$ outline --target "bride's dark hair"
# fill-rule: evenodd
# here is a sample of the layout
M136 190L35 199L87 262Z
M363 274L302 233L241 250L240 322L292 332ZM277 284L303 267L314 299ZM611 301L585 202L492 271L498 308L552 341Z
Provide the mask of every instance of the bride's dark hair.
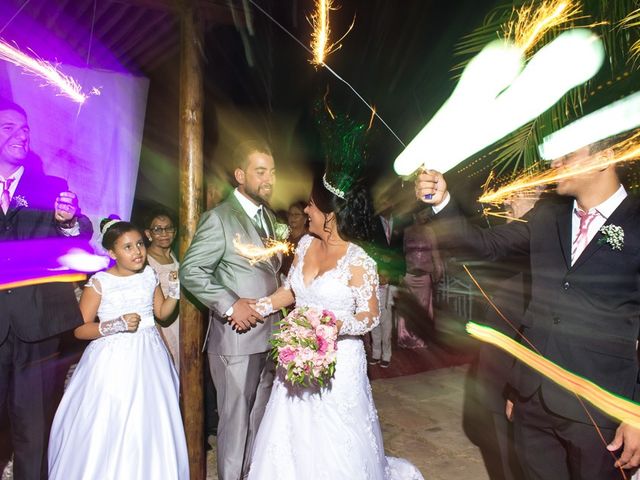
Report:
M367 188L362 181L355 183L345 195L343 199L330 192L324 185L321 177L315 179L312 190L311 198L316 206L325 216L324 230L328 232L327 223L327 216L331 213L335 213L338 234L344 240L359 243L370 241L373 235L373 211L371 198Z

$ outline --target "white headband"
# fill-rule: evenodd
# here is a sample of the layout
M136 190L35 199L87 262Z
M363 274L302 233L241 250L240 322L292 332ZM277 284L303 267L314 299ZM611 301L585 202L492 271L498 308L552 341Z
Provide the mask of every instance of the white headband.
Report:
M101 230L101 234L104 235L110 227L111 227L117 223L123 222L123 220L119 219L113 219L106 223Z

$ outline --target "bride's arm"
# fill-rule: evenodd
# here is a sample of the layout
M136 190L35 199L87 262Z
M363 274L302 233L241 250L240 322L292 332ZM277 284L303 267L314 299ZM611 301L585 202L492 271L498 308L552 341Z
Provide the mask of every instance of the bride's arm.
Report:
M339 335L363 335L377 326L379 322L379 307L377 294L379 281L376 265L372 259L366 255L362 254L352 261L349 268L351 275L349 286L355 299L355 313L351 315L338 319L340 327Z

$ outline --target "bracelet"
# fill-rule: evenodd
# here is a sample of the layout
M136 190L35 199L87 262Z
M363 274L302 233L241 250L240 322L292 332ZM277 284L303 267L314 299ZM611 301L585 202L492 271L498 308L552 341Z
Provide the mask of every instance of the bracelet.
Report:
M271 298L269 297L263 297L257 300L255 309L261 316L265 317L275 312L274 311Z

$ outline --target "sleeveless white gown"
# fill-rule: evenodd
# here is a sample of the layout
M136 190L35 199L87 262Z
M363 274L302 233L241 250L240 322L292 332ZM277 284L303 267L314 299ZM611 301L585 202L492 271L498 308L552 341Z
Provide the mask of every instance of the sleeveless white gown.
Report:
M328 387L322 388L293 387L284 381L282 368L278 370L268 404L255 441L249 476L252 480L424 480L419 471L406 460L385 456L380 427L366 371L366 360L362 336L377 324L377 318L370 327L356 318L354 314L367 311L370 299L377 294L378 278L374 261L358 246L350 244L345 255L334 269L319 276L308 285L304 284L302 273L305 253L314 238L307 235L300 240L297 250L298 263L291 268L286 284L295 294L297 306L309 306L330 310L344 322L338 342L335 376Z
M155 324L152 305L154 291L159 280L148 265L143 272L126 277L118 277L105 272L97 273L93 278L99 281L102 294L98 315L101 320L109 320L127 313L137 313L142 317L138 330L133 333L120 333L94 340L88 345L70 381L55 416L50 437L49 450L49 480L84 480L92 479L111 480L146 479L187 480L189 476L188 461L185 437L178 400L179 380L169 354Z

